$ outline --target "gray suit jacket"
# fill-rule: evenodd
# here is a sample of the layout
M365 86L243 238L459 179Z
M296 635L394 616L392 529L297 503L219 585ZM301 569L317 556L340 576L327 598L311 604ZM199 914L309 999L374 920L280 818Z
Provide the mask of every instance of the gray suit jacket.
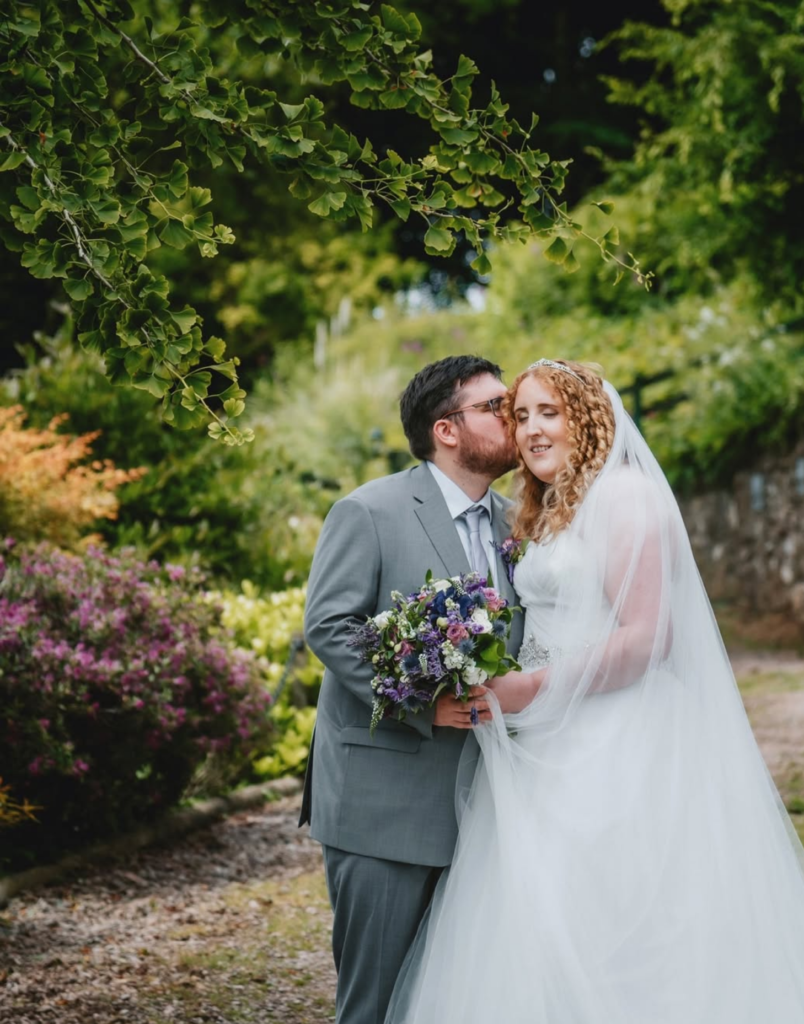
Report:
M438 576L470 571L468 560L443 496L429 469L422 463L412 469L368 483L336 503L327 517L317 546L309 580L305 619L306 640L325 665L301 822L310 821L312 837L327 845L360 855L440 867L450 863L457 835L455 808L456 775L467 731L433 726L433 709L407 717L404 722L385 718L370 737L373 671L347 643L349 626L390 607L392 589L406 594L419 589L429 568ZM505 514L509 501L492 492L492 531L498 544L510 533ZM497 588L514 605L515 595L501 566L494 575ZM522 639L522 614L516 613L508 648L516 654Z

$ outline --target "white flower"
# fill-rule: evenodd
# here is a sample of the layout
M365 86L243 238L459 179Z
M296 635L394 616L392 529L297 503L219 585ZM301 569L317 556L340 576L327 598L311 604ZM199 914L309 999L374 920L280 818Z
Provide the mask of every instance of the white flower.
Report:
M378 629L383 630L391 623L393 614L390 610L386 610L375 616L373 621Z
M492 630L492 626L487 611L481 608L476 608L471 615L471 620L481 626L484 633L490 633Z
M464 666L466 659L464 655L454 648L450 641L446 641L442 647L442 655L445 666L449 669L460 669Z
M709 306L703 306L699 312L699 320L704 323L709 324L713 323L717 317L715 313Z
M469 661L464 670L463 677L467 685L472 686L482 685L487 680L488 676L486 672L478 667L473 661Z
M452 585L450 581L445 579L441 579L432 581L431 582L431 586L436 593L442 592L447 590Z

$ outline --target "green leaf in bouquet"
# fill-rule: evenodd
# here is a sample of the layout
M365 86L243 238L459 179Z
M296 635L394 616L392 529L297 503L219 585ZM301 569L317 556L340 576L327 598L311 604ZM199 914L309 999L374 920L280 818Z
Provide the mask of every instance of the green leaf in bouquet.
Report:
M447 680L442 680L438 685L434 691L432 699L434 703L443 690L447 688L448 684Z

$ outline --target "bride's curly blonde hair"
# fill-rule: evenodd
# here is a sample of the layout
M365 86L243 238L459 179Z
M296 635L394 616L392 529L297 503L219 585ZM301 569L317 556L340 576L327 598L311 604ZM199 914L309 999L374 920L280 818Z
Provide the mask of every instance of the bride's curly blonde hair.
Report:
M568 441L572 449L566 467L559 471L553 483L548 485L536 478L527 467L520 452L515 478L516 496L512 525L513 536L518 539L528 538L539 541L559 532L570 524L584 495L604 464L612 446L615 428L614 410L604 389L601 376L590 366L571 361L555 360L573 373L547 365L534 365L518 375L508 390L503 403L503 413L509 433L514 443L517 425L513 412L518 387L527 376L538 377L548 383L563 401L567 420Z

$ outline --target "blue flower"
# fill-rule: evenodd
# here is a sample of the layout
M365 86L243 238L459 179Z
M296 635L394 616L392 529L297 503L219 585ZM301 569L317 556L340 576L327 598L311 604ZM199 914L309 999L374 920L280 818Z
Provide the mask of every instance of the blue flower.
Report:
M439 618L446 616L447 612L446 603L448 592L442 591L437 594L429 604L428 608L430 613L431 620L434 621Z

